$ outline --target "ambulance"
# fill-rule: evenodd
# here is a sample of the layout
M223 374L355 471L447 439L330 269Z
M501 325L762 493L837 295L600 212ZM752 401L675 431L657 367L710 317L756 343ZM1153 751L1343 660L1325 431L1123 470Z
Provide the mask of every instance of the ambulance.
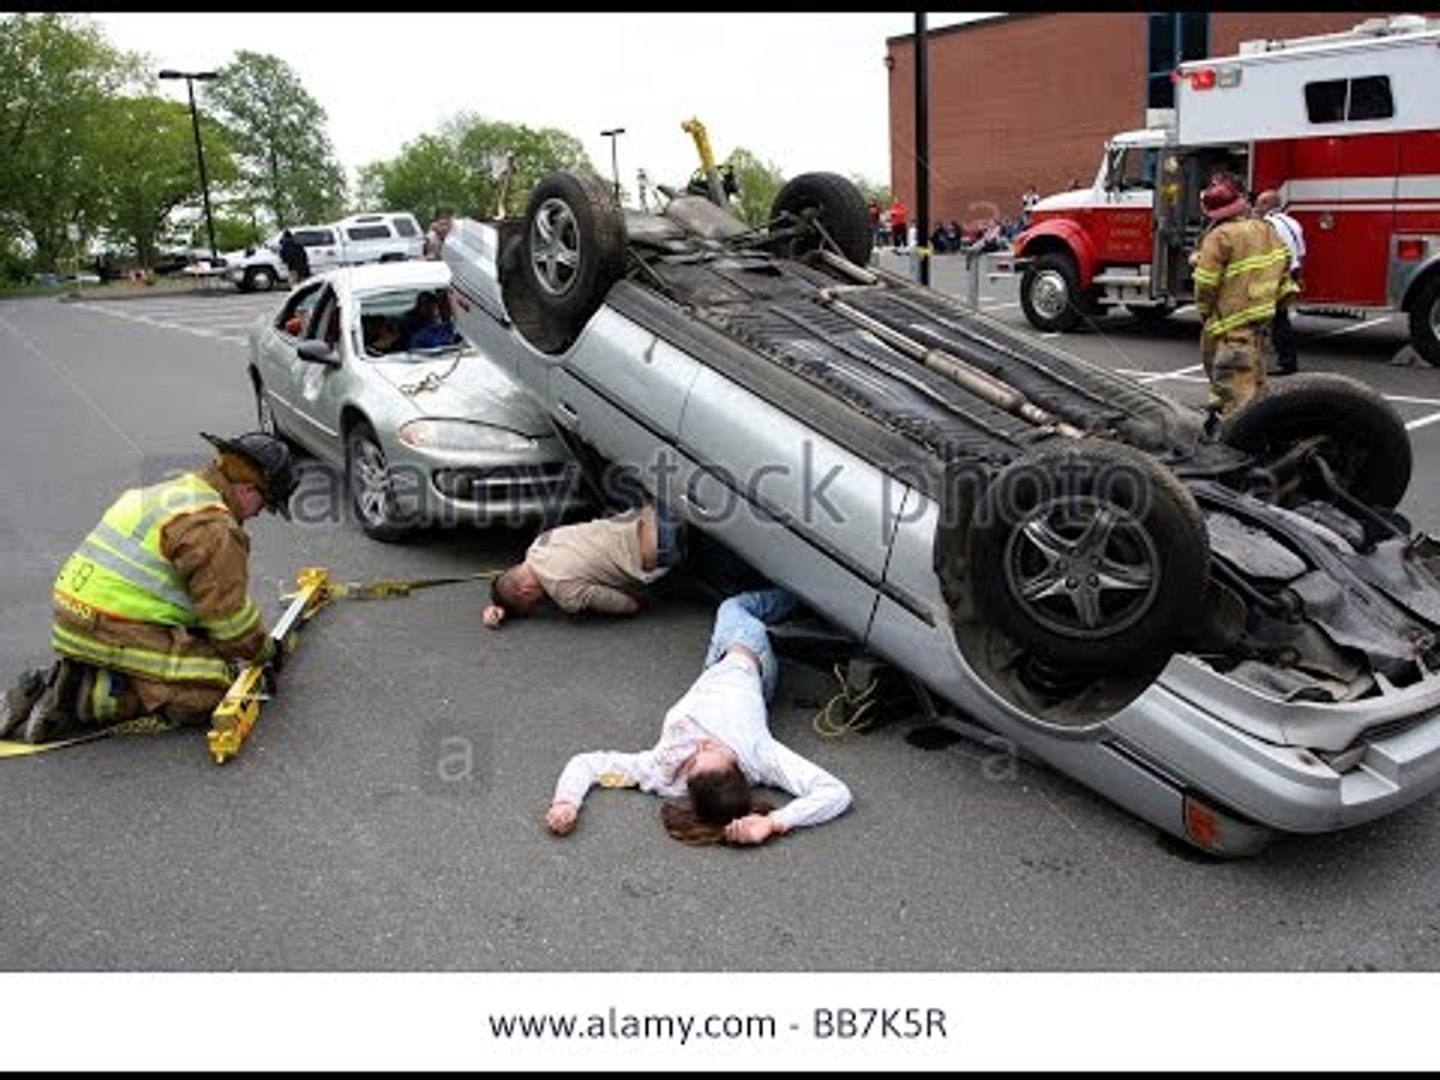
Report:
M1149 128L1117 134L1108 143L1092 187L1049 196L1034 206L1029 226L1015 241L1015 269L1021 272L1021 303L1029 323L1043 331L1068 331L1083 319L1123 307L1140 320L1159 320L1195 299L1189 260L1206 225L1198 197L1214 173L1223 169L1247 183L1252 195L1273 187L1303 228L1306 247L1300 312L1363 317L1383 312L1405 312L1413 346L1430 364L1440 365L1440 21L1403 15L1365 20L1350 31L1292 39L1244 41L1235 55L1183 63L1173 74L1176 107L1147 116Z

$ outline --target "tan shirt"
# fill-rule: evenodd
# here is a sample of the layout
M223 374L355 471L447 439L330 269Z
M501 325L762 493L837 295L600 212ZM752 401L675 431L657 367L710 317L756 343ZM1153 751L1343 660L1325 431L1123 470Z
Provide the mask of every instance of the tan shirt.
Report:
M640 511L636 510L606 518L554 528L540 535L528 549L525 562L538 577L547 595L562 610L573 614L587 609L607 613L624 613L630 611L634 597L646 586L663 575L664 570L644 571L639 530Z

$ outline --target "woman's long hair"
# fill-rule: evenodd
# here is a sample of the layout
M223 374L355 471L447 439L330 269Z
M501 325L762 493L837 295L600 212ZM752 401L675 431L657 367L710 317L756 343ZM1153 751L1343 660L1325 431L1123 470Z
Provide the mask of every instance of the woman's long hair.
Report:
M766 814L775 808L766 800L757 798L738 765L728 769L701 773L690 778L687 783L688 797L666 799L661 808L662 824L672 838L693 846L707 846L725 843L724 830L730 822L751 814Z

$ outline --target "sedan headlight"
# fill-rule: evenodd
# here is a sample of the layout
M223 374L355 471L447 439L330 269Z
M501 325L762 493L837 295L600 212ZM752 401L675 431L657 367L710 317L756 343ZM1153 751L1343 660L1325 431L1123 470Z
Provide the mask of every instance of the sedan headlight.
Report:
M397 437L403 444L417 449L458 452L473 451L524 451L534 449L537 444L535 440L522 434L494 426L458 419L417 419L399 426Z

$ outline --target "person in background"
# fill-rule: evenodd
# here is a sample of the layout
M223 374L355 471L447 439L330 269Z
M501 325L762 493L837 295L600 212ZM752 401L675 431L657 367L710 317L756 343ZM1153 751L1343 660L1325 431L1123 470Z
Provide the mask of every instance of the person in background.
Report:
M431 260L440 260L444 242L453 223L452 211L443 208L437 214L426 233L424 244L424 258Z
M1306 252L1303 229L1300 223L1286 212L1279 193L1272 189L1261 192L1256 198L1254 212L1272 225L1290 252L1289 277L1294 290L1287 291L1277 304L1272 330L1278 374L1292 374L1298 371L1297 343L1290 320L1290 312L1303 288L1302 268Z
M282 233L279 245L279 253L281 260L289 270L292 286L298 285L309 278L310 272L307 252L304 245L300 244L289 229L285 229Z
M1038 202L1040 198L1033 183L1028 185L1021 199L1021 210L1020 219L1022 229L1028 226L1033 209Z
M720 605L703 669L686 694L666 713L658 742L651 749L635 753L598 751L574 755L561 773L545 816L546 827L556 836L566 836L574 829L583 800L594 785L635 788L664 797L662 822L669 836L689 844L759 845L799 827L819 825L842 814L853 802L846 784L773 738L766 714L778 680L778 664L766 626L783 618L796 606L796 598L784 589L773 588L732 596ZM782 790L795 797L778 810L751 790L756 785Z
M898 250L906 245L908 234L908 211L906 205L897 198L890 207L890 220L892 247Z

